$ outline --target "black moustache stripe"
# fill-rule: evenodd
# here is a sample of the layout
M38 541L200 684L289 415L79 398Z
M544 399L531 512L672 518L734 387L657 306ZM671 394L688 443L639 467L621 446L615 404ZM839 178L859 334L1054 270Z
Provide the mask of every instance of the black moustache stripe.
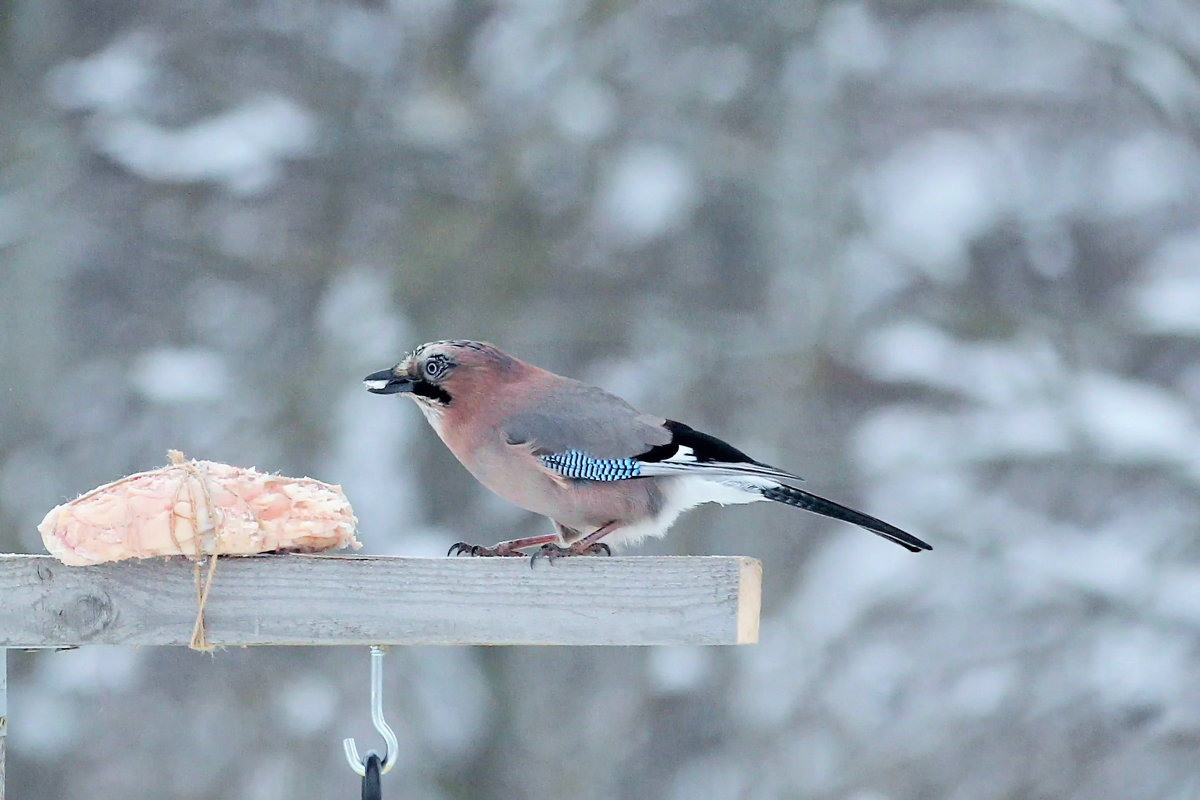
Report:
M426 381L420 380L413 383L413 393L420 396L428 398L443 405L449 405L452 399L451 395L442 388Z

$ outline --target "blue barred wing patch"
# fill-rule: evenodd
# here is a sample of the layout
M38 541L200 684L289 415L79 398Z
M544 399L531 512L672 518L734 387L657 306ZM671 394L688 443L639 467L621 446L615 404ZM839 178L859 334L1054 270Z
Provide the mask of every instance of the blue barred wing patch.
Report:
M641 470L641 462L634 458L614 458L604 459L595 457L585 452L573 450L560 453L542 455L538 457L543 465L565 477L577 479L600 481L615 481L639 477Z

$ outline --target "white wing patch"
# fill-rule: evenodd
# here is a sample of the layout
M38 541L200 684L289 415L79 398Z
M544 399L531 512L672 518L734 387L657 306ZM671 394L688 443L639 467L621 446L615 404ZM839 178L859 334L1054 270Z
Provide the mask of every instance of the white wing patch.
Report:
M698 462L693 449L689 446L680 446L675 454L659 463L695 463Z

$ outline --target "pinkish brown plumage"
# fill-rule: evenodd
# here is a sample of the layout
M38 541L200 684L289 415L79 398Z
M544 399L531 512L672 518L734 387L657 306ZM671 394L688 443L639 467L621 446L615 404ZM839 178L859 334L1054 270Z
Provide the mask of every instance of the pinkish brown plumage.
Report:
M648 536L662 536L681 512L704 501L728 504L772 500L857 524L913 551L930 548L926 543L887 523L788 485L798 477L755 460L728 444L675 421L642 413L617 396L516 359L487 343L454 339L421 345L393 368L376 372L363 380L369 391L381 394L402 393L414 400L446 446L481 483L513 503L552 519L556 533L509 541L489 548L459 543L450 550L483 555L518 555L521 548L540 546L548 556L608 551L608 543L635 543Z

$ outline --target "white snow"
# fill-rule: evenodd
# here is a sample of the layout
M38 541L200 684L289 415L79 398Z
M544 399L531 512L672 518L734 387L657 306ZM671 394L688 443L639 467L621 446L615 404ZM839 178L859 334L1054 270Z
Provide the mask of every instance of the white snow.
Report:
M661 145L643 144L631 147L620 154L603 175L596 202L599 221L613 235L629 244L643 244L674 229L686 222L698 200L697 179L693 168L677 150Z
M63 109L75 111L100 111L114 113L131 111L151 85L161 44L156 36L145 30L136 30L114 40L106 47L87 58L68 60L52 69L47 75L46 90L51 102Z
M334 721L340 697L337 688L333 682L324 677L310 673L306 674L289 674L288 680L277 685L275 695L276 706L287 731L301 736L312 736L326 729Z
M1010 663L985 663L966 670L948 688L948 700L957 711L967 716L984 720L1002 710L1005 702L1020 689L1018 671L1015 665Z
M997 461L1006 458L1038 459L1069 453L1072 446L1072 434L1058 405L1043 403L1030 403L1011 407L939 411L915 404L886 406L866 416L854 433L852 440L856 463L871 471L911 470Z
M859 0L827 6L817 29L817 46L827 66L835 75L858 76L869 76L885 68L890 60L890 43L885 31L876 19L868 4Z
M565 82L554 94L550 106L553 121L561 132L572 140L585 144L595 142L609 132L618 117L617 100L612 91L598 81L576 79Z
M1153 598L1150 605L1156 613L1164 617L1190 625L1200 627L1200 568L1184 563L1163 568L1155 575L1153 583Z
M1067 370L1054 346L1041 340L969 343L958 342L928 323L904 320L865 338L857 361L875 379L938 388L959 396L967 404L944 409L915 404L884 406L866 417L855 434L855 447L860 463L879 469L973 463L1012 457L1046 457L1084 448L1098 450L1109 463L1153 464L1183 468L1192 477L1200 477L1200 415L1178 393L1166 388L1104 372Z
M901 256L931 279L952 282L962 279L968 266L967 249L975 237L995 224L1005 209L1009 183L998 157L975 137L958 131L942 130L928 133L898 148L891 156L874 169L859 176L855 187L865 216L875 237L893 252Z
M231 380L225 356L218 350L199 347L158 347L144 352L137 356L131 367L129 377L135 389L151 400L167 404L219 400L228 394Z
M1196 409L1190 407L1177 395L1154 385L1110 374L1093 372L1080 375L1075 386L1073 409L1081 431L1091 445L1099 449L1108 460L1120 463L1151 463L1196 466L1200 461L1200 434Z
M1157 133L1142 133L1115 146L1101 164L1098 174L1100 181L1099 201L1106 205L1109 212L1115 215L1130 215L1145 212L1167 204L1185 201L1197 188L1195 173L1200 164L1187 141Z
M1166 240L1147 260L1140 269L1140 276L1128 291L1129 305L1142 330L1153 333L1200 336L1200 230L1193 230Z
M931 324L920 320L905 320L881 328L865 337L858 361L866 371L878 380L892 382L910 382L947 390L991 404L1010 404L1043 398L1049 386L1063 378L1063 368L1059 353L1051 343L1040 339L994 342L962 342Z
M331 282L319 305L318 318L322 334L328 339L330 347L352 352L357 363L378 365L368 371L386 368L400 361L405 352L412 347L410 326L396 313L391 300L392 278L388 270L362 265L347 270L335 281Z
M1151 591L1155 577L1145 550L1130 546L1124 537L1099 532L1069 531L1061 530L1053 533L1042 526L1042 536L1022 538L1011 543L1008 557L1013 571L1029 580L1044 580L1059 587L1060 592L1081 592L1116 603L1135 605L1142 604Z
M143 680L143 651L121 646L95 645L86 648L56 654L55 658L42 662L42 674L51 685L60 690L84 695L127 690Z
M1144 625L1120 626L1102 626L1091 654L1090 671L1085 676L1102 699L1118 707L1135 707L1149 705L1165 706L1182 695L1194 672L1194 645L1189 639Z
M97 116L89 122L89 136L97 150L146 180L173 183L213 182L221 184L237 195L258 195L270 189L281 176L282 161L309 155L315 145L317 126L314 116L297 102L279 95L263 94L229 110L185 127L170 128L133 116Z
M651 685L658 693L666 695L680 694L697 690L712 672L714 664L709 650L697 647L661 646L650 649L647 664Z

